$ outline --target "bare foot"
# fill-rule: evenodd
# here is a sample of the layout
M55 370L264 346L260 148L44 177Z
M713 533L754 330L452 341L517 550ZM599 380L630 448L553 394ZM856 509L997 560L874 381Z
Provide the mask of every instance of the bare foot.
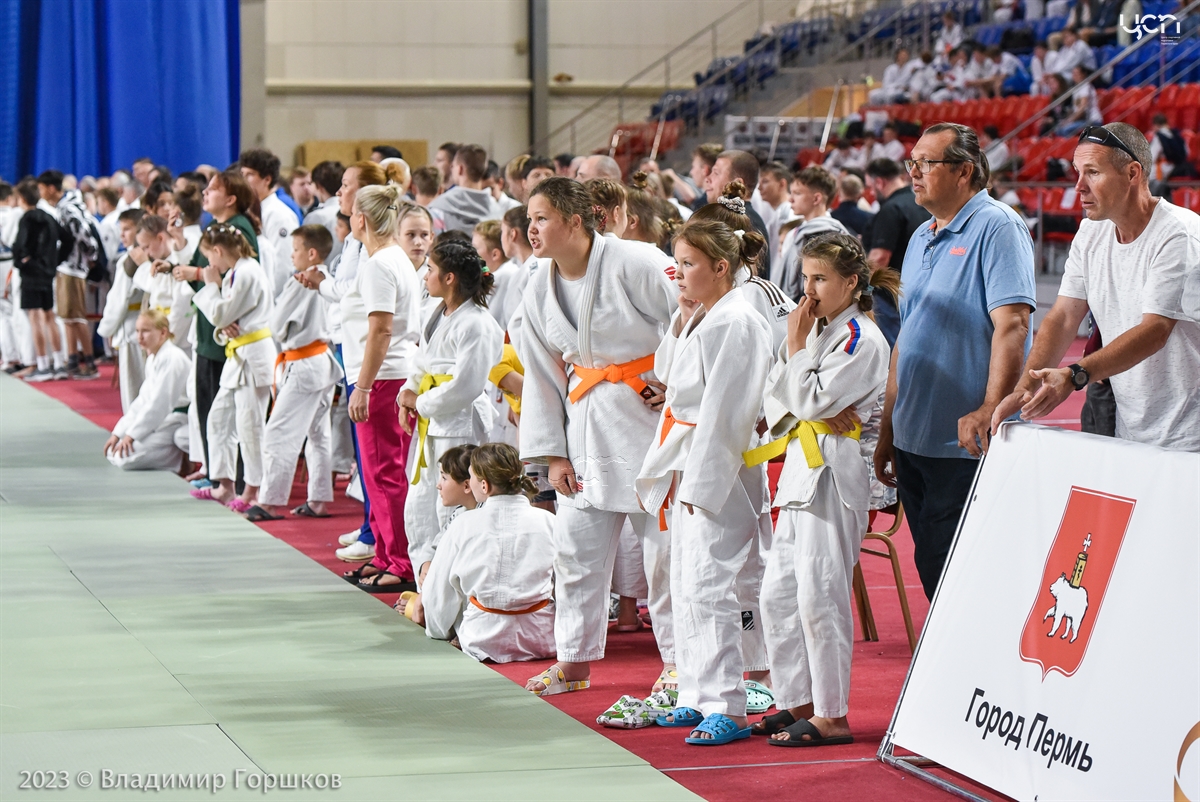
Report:
M207 474L201 465L195 471L184 477L185 480L190 482L205 478Z
M616 624L619 629L625 627L641 629L641 624L638 614L636 598L620 596L618 606L618 615L616 620Z
M231 485L229 487L223 482L210 489L212 498L220 503L225 504L232 500L236 494Z
M822 738L831 738L851 735L847 717L831 718L812 716L807 720L816 727ZM781 732L771 736L771 740L786 741L792 739L788 732ZM802 736L801 740L812 740L811 736L807 735ZM798 722L801 718L800 715L796 717Z

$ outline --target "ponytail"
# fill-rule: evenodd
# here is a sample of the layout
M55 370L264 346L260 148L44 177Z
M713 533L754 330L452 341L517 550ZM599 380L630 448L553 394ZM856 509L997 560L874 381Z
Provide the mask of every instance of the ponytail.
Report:
M470 468L477 478L488 482L496 495L513 495L522 494L531 499L537 492L536 485L526 473L516 449L505 443L488 443L478 447L470 454Z
M495 278L472 245L451 240L435 243L430 255L433 266L441 272L454 274L457 280L457 295L464 302L471 300L480 307L487 308L487 296L494 290Z

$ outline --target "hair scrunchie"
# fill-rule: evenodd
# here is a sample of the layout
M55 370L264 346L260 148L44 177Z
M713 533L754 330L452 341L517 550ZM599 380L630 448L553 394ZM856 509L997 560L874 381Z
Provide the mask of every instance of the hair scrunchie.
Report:
M744 237L745 231L742 229L738 229L733 232L736 237L741 241Z
M736 214L742 215L746 215L746 204L743 198L737 197L728 197L722 196L717 199L718 203Z
M602 231L606 229L607 223L607 212L603 205L596 204L591 207L597 222L597 227Z

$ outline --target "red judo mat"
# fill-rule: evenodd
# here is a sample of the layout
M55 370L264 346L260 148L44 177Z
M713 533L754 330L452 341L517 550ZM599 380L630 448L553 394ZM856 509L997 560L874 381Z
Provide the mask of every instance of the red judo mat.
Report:
M853 745L794 749L770 746L760 737L720 747L687 746L684 730L655 727L638 730L619 730L599 727L594 719L623 694L645 697L661 668L651 629L630 633L610 632L605 660L593 664L590 689L547 698L549 703L632 752L695 793L714 802L767 798L780 794L815 802L879 799L895 802L957 798L874 759L889 723L911 659L890 561L864 554L861 563L879 637L877 642L864 641L857 616L849 718L856 739ZM339 575L351 567L334 556L338 536L360 525L363 505L345 496L344 486L338 486L328 519L287 518L259 526ZM100 380L46 382L35 386L100 426L110 430L120 416L120 402L111 367L102 367ZM912 540L905 525L893 539L899 550L906 592L917 635L929 609L912 561ZM1075 393L1045 422L1077 430L1083 393ZM491 666L494 670L520 684L552 664L546 661ZM305 501L304 467L300 462L289 506ZM957 783L988 799L1005 799L956 776ZM1064 361L1066 365L1080 356L1083 341L1078 340ZM381 603L392 605L396 595L379 595ZM614 795L619 797L619 777L614 777Z

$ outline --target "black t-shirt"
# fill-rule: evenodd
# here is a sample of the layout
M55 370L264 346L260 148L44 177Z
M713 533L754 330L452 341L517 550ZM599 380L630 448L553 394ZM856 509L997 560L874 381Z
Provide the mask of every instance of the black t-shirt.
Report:
M868 253L873 249L878 248L889 250L891 254L888 266L900 273L906 250L913 233L932 218L930 212L917 205L911 185L897 190L885 200L881 202L880 210L871 223L863 238L865 249Z

